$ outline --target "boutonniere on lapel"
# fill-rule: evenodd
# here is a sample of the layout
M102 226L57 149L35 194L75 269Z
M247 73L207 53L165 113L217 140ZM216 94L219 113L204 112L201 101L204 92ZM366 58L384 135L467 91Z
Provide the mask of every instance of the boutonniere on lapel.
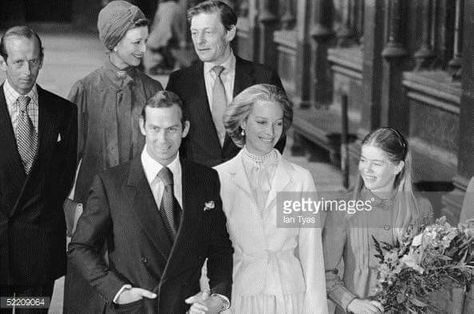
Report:
M204 206L203 211L209 211L215 208L215 204L214 201L207 201L209 202L205 202Z

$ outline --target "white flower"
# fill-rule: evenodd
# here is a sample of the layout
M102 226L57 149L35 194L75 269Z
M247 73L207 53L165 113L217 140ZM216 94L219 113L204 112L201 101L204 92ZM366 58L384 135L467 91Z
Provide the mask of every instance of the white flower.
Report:
M422 244L423 234L421 233L419 234L413 238L413 240L411 246L416 247L420 246Z
M402 263L404 263L406 266L411 268L417 271L421 274L423 274L424 270L420 265L422 259L422 255L420 251L416 250L410 249L410 252L406 255L405 255L400 259Z

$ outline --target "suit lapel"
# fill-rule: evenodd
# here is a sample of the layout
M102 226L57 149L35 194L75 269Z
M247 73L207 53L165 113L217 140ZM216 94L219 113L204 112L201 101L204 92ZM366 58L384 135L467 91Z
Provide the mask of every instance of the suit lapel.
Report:
M220 152L221 148L216 128L213 119L206 87L204 75L204 62L199 62L196 66L196 71L194 71L195 77L192 81L191 79L193 85L196 85L196 89L193 89L193 95L198 101L196 105L199 106L200 112L195 116L202 117L202 125L209 128L208 133L209 137L209 141L212 141L214 146L218 147ZM189 111L195 108L188 108ZM193 127L191 124L191 128Z
M18 205L24 190L28 186L30 181L35 177L35 173L39 171L39 167L49 160L49 156L52 154L56 139L55 132L58 122L58 111L54 109L54 104L46 92L38 85L36 85L38 93L38 146L36 155L29 173L24 182L22 190L13 209L12 216L18 209ZM19 157L23 175L25 173L21 161L21 157Z
M252 194L251 189L242 160L242 149L236 157L230 160L226 165L227 166L226 171L231 177L232 183L243 192L251 199L254 199Z
M243 151L241 150L236 156L224 164L222 170L230 176L230 180L227 184L231 184L231 186L226 193L236 194L229 198L233 201L229 202L226 215L228 215L228 219L233 219L237 225L244 225L246 230L239 230L244 237L252 237L255 241L257 247L262 246L263 250L266 244L265 236L265 223L263 213L258 206L251 189L242 158Z
M182 268L185 262L176 260L181 249L186 246L186 240L195 235L190 235L187 233L192 233L196 229L195 225L199 223L199 217L197 217L197 212L193 209L196 205L195 195L199 195L199 184L193 179L191 166L184 160L180 160L182 171L182 210L180 223L175 241L171 249L166 267L164 271L161 283L162 284ZM199 236L197 233L195 236Z
M38 162L39 158L51 154L52 148L57 140L57 137L55 137L55 130L59 121L58 122L57 112L52 105L51 100L42 88L37 85L38 95L39 110L38 137L38 149L32 169L33 170L29 173L33 172L35 166L38 166Z
M15 202L10 200L11 203L5 205L5 209L9 209L8 215L12 215L22 192L23 187L25 183L26 177L19 152L18 151L14 132L3 89L3 84L0 87L0 134L2 134L0 140L2 153L0 158L3 167L7 167L10 169L1 169L0 171L4 172L8 171L16 174L9 177L9 194L17 196Z
M255 84L255 78L253 74L253 68L242 59L236 55L236 63L235 76L234 83L233 98L236 96L246 88Z
M270 191L266 201L265 210L271 207L277 196L277 193L286 190L287 186L291 185L294 182L293 177L292 165L280 156L280 161L279 159L278 165L273 178Z
M246 88L255 84L255 78L253 75L253 69L246 64L244 60L237 56L236 57L235 73L233 93L233 99L242 91ZM222 150L225 152L229 150L234 144L231 138L226 134Z
M133 203L132 207L142 228L153 243L166 260L168 259L171 249L171 242L165 225L158 211L156 203L149 185L144 173L140 158L138 157L131 161L128 181L124 191L125 195L125 199L132 199Z

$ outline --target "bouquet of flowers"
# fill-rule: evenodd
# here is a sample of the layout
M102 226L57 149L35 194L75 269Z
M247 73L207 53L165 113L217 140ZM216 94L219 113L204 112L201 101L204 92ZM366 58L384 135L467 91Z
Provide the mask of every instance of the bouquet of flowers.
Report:
M425 227L423 231L415 236L409 232L402 237L404 238L393 245L384 242L380 243L373 237L378 254L374 256L379 259L378 273L375 300L381 302L386 311L413 313L425 313L436 308L428 300L429 294L449 286L465 287L469 290L474 270L474 254L473 250L474 234L474 228L466 224L461 224L457 227L452 227L443 216L433 224Z

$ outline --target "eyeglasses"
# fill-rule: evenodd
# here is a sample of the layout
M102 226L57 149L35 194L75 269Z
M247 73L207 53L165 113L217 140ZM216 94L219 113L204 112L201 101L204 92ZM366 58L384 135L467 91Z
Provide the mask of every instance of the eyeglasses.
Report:
M42 60L39 58L34 58L36 59L26 60L17 60L12 63L14 67L20 69L21 67L22 69L24 65L28 63L29 67L35 68L39 66L40 65Z

